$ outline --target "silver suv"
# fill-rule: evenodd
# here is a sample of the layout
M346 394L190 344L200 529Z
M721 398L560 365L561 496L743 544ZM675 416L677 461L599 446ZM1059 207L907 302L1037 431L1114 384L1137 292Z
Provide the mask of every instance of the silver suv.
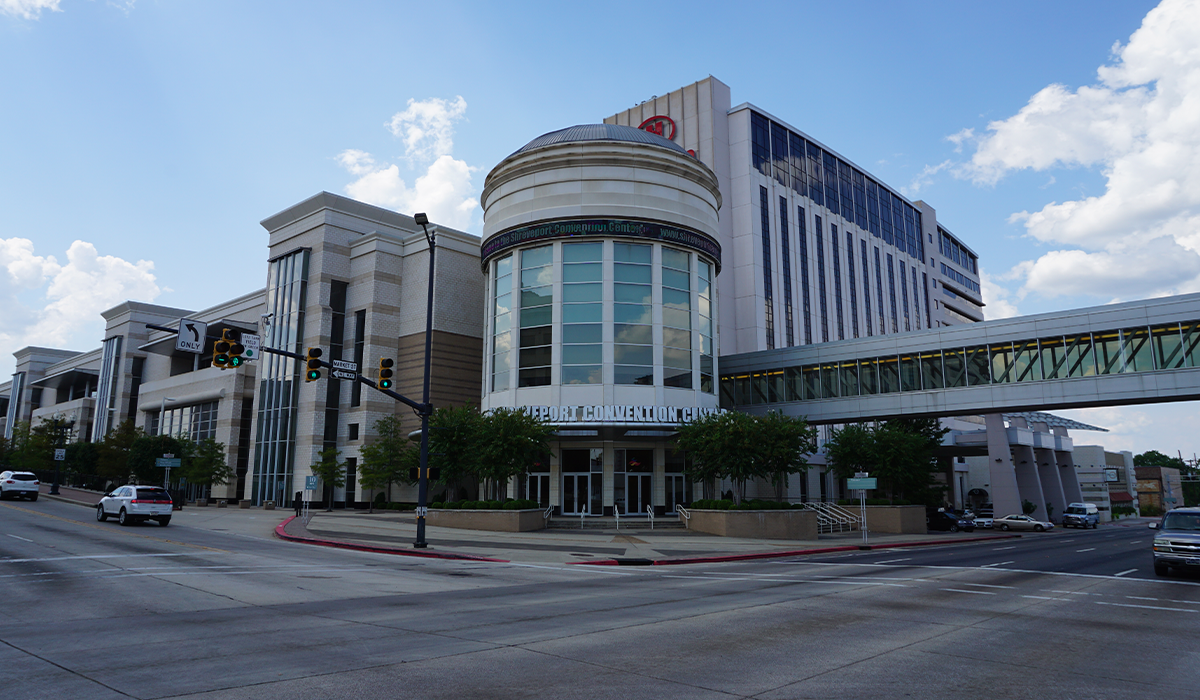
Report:
M1200 570L1200 507L1185 507L1167 512L1160 523L1150 523L1148 527L1159 531L1154 537L1153 550L1154 572L1159 576L1167 576L1171 567Z

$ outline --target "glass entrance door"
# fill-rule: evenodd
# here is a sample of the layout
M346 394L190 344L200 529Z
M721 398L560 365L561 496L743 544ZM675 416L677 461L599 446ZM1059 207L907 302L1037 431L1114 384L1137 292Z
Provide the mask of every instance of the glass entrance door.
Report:
M626 514L646 515L647 506L651 505L652 489L652 474L626 473Z
M677 505L686 506L692 502L691 482L682 473L666 473L665 493L666 499L665 506L668 514L674 513Z
M527 478L527 483L526 498L536 501L544 508L550 505L550 495L549 491L550 479L550 473L530 473Z
M565 473L562 477L562 511L564 515L577 515L589 513L588 507L590 502L589 493L589 473Z
M645 515L647 507L652 503L653 488L654 450L617 449L615 453L617 459L614 476L614 504L620 511L622 515Z

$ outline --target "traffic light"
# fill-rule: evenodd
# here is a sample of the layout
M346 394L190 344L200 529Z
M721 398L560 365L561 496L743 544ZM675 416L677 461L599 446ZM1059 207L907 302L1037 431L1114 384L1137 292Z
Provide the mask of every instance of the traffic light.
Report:
M394 364L393 358L381 358L379 361L379 380L378 385L380 389L391 389L393 385L393 372L392 368Z
M239 348L243 348L230 335L231 329L226 328L222 330L222 338L218 340L214 343L213 350L212 365L224 369L230 367L235 367L241 364L240 356L235 364L231 364L231 356L230 351L235 345Z
M440 480L440 468L436 467L427 467L427 476L429 481L436 481ZM420 467L409 467L409 480L412 482L417 482L420 478Z
M236 368L242 365L245 361L242 355L245 351L245 347L239 341L235 340L230 343L228 354L229 358L226 366L230 368Z
M322 354L322 349L318 347L311 347L307 349L305 381L308 382L319 380L321 376L320 368L321 364L319 359Z

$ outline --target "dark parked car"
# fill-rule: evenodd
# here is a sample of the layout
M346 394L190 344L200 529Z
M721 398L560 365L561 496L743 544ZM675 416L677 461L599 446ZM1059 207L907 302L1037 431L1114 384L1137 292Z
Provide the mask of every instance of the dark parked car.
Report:
M975 526L973 521L964 517L951 513L940 511L927 515L927 525L929 530L956 532L961 530L967 532L974 532Z

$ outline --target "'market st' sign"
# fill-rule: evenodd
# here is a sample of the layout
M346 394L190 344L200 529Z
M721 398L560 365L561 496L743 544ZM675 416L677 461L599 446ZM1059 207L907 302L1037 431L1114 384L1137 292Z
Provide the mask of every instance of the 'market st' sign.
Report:
M553 405L551 406L524 406L519 408L535 417L552 424L610 424L614 425L633 424L683 424L710 414L723 413L725 409L715 408L657 406L653 405L605 405L585 406Z

